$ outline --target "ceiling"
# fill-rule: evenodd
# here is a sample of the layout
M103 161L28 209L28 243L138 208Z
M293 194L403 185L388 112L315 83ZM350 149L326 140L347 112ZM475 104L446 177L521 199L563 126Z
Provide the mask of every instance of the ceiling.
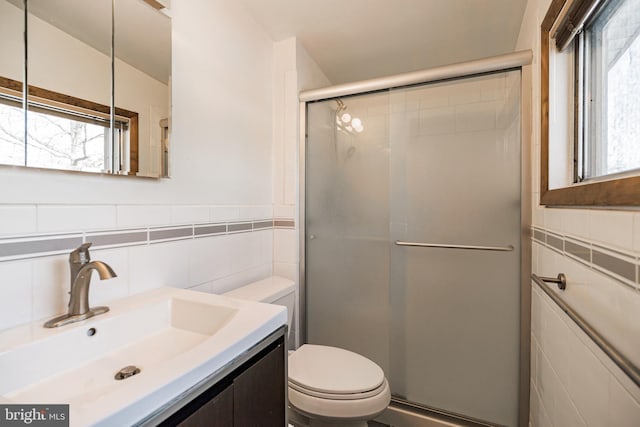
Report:
M276 42L295 35L333 84L337 84L407 72L512 52L515 47L527 0L241 0L254 18Z

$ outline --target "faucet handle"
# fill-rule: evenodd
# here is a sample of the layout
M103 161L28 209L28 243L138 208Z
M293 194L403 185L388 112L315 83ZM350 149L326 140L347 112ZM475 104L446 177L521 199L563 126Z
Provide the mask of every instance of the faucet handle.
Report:
M90 262L89 248L92 244L90 241L81 245L70 253L69 260L70 263L83 265Z

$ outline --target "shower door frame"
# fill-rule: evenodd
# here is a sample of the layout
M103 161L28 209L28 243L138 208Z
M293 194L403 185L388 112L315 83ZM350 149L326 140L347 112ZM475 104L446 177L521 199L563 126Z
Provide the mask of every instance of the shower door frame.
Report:
M307 342L306 293L306 166L307 130L307 102L326 100L349 95L362 95L368 93L416 85L477 76L485 74L517 70L521 72L520 89L521 191L521 211L520 312L520 326L518 395L518 427L525 427L529 425L530 363L531 287L530 281L532 258L531 228L532 220L531 164L532 95L531 88L531 72L532 52L528 50L504 55L392 76L300 92L299 97L299 136L298 161L299 173L297 186L298 202L299 252L299 268L298 337L301 344ZM488 425L477 420L469 419L392 397L390 407L382 417L384 421L397 425L411 420L411 425L422 426L432 426L439 421L447 422L458 421L468 425Z

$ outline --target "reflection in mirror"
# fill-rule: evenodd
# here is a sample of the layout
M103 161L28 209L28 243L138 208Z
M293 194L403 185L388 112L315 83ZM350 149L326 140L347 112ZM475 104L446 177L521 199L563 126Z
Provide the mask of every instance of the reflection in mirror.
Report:
M79 171L157 177L168 176L169 164L168 156L170 65L170 18L148 4L149 0L42 0L29 0L27 18L28 87L29 101L26 123L27 145L24 146L24 118L20 124L20 95L24 72L24 49L22 44L22 0L0 0L2 11L2 57L16 56L15 60L4 61L0 67L0 90L14 97L1 103L6 106L12 101L11 126L0 123L9 135L0 136L0 141L10 140L14 153L7 155L9 143L0 152L0 163ZM112 5L115 5L115 63L112 63ZM4 25L4 20L14 15L10 25ZM115 69L115 81L112 75L112 64ZM15 51L19 55L4 55ZM152 1L158 8L163 4ZM15 35L8 36L11 28Z
M28 0L27 35L29 102L27 120L27 165L34 167L117 173L120 169L112 164L111 158L110 117L111 91L111 0L95 0L88 2L77 0Z
M21 2L15 5L5 0L0 0L0 52L2 59L0 63L0 163L14 165L25 165L25 147L24 143L25 131L25 119L23 105L23 90L21 82L24 74L24 9Z
M168 164L168 141L170 101L171 44L171 22L160 2L137 0L117 0L115 6L115 105L138 113L138 145L130 150L130 163L137 166L138 175L147 176L169 176Z

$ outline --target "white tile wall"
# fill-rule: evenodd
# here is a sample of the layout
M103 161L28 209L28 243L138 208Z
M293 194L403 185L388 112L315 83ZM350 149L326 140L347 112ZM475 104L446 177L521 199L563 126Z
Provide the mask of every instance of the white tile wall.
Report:
M563 313L549 297L533 284L532 301L532 383L530 423L534 427L547 425L560 427L573 426L640 426L640 406L637 395L628 390L629 384L623 385L625 375L613 363L602 363L608 358L594 345L586 345L590 340L573 322L567 315ZM563 354L564 359L556 357Z
M33 277L31 285L33 297L32 306L32 320L42 319L64 313L68 305L68 294L70 285L68 261L68 256L50 256L36 259L32 261Z
M640 426L640 391L583 332L542 293L534 289L532 303L532 340L530 425L535 426ZM540 166L540 106L539 37L540 25L550 4L550 0L529 0L524 16L516 49L532 49L534 56L533 64L525 70L524 89L532 91L526 97L532 103L524 108L532 113L530 134L523 135L531 140L532 154L533 224L563 235L586 241L594 241L636 256L640 253L640 212L607 210L545 208L538 205ZM540 275L554 276L563 271L569 280L568 289L564 296L586 319L628 354L640 360L640 309L640 292L573 260L534 243L532 255L532 271Z
M131 247L129 260L130 276L130 292L134 294L163 286L185 288L189 285L188 278L189 247L194 240L183 240L170 242Z
M273 208L270 204L269 206L243 206L239 208L239 218L244 220L248 220L270 218L273 216Z
M237 221L240 217L240 208L236 206L217 206L210 208L210 221L214 222Z
M7 206L0 206L0 235L17 235L33 233L37 232L37 210L35 205L11 205Z
M274 212L273 214L274 218L288 218L293 219L297 217L297 211L295 205L280 205L276 204L274 207Z
M262 279L272 274L272 268L271 263L259 265L234 273L222 278L207 283L206 286L210 287L211 292L221 294L229 291L245 284Z
M228 235L204 237L107 249L92 249L92 259L104 261L114 269L118 277L103 281L95 273L91 281L90 305L106 305L113 300L161 286L169 286L209 291L224 290L272 275L273 265L274 229L268 229ZM67 311L69 280L68 254L53 256L0 262L2 297L0 301L0 330L33 321L39 321ZM81 232L100 228L117 229L122 225L145 227L152 225L166 225L174 221L181 223L218 221L223 222L237 221L242 217L258 219L270 219L273 213L272 206L126 206L111 206L106 214L96 212L104 207L92 206L43 206L48 230L73 231ZM36 215L30 215L31 227L24 220L26 230L36 230ZM96 219L81 219L85 215L95 215ZM34 207L25 212L36 212Z
M210 221L210 207L206 206L173 206L171 209L171 220L172 224L189 224L206 223Z
M273 274L293 280L297 282L299 278L298 263L294 263L274 262L273 265Z
M91 305L104 305L111 301L125 297L130 294L129 283L130 274L129 269L129 259L130 251L126 248L121 249L109 249L95 250L91 251L92 259L103 261L113 268L117 275L117 277L107 280L99 280L99 276L94 272L90 291L91 301Z
M233 235L231 236L225 236L198 238L190 245L189 261L189 282L195 284L203 284L228 275L232 273L230 263L231 253L224 249L231 239L239 235Z
M633 250L633 212L623 212L592 210L590 213L590 236L592 240L597 241L623 249Z
M538 257L538 268L534 270L537 274L552 277L556 276L559 272L563 272L567 278L567 289L562 292L562 298L615 346L636 364L640 365L640 311L640 294L636 289L621 283L617 280L571 258L565 256L535 242L533 248ZM549 311L541 311L541 320L537 320L535 310L532 315L532 322L539 322L544 333L546 326L552 323L554 318ZM548 344L548 340L540 343ZM553 356L553 348L549 351Z
M7 328L29 322L32 317L32 266L30 261L21 261L12 263L0 263L0 294L3 296L0 299L0 327Z
M119 228L128 227L139 227L171 224L171 206L155 205L120 205L116 207L117 217L117 224Z
M274 263L298 263L298 232L294 229L275 229L273 234L274 238Z
M564 229L567 234L580 237L590 237L591 211L586 209L563 209L559 211L562 217L561 221L562 229Z
M38 206L37 228L39 232L52 232L103 229L112 228L116 226L116 207L112 205L70 206L72 205L46 205L42 206Z

